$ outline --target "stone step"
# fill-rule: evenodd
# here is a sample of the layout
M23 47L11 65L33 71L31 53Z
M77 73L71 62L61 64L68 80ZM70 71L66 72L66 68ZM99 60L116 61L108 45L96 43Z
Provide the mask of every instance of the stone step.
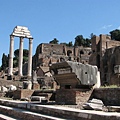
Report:
M2 114L0 114L0 120L19 120L14 118L13 118L9 116Z
M47 115L45 115L38 113L32 112L25 110L17 108L5 106L0 105L0 114L1 112L0 116L0 120L66 120L58 117L55 117ZM8 117L11 116L13 117Z
M103 120L120 120L120 113L118 112L105 112L101 111L87 110L81 110L73 108L63 107L65 106L51 105L47 105L33 104L28 102L22 101L6 100L0 99L0 103L1 105L0 109L0 113L10 116L12 116L16 118L18 117L19 119L26 120L66 120L64 119L69 120ZM52 117L52 116L56 116L57 117ZM6 107L9 106L11 107Z

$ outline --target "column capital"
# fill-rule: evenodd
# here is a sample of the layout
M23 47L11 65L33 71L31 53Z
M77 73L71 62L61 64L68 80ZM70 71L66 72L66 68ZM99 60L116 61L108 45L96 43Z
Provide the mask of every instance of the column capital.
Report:
M14 35L12 34L9 35L14 37Z
M29 37L29 40L33 40L32 36L30 39Z
M10 39L13 39L14 37L15 36L11 34L10 37Z
M29 44L32 44L33 40L33 38L29 38Z

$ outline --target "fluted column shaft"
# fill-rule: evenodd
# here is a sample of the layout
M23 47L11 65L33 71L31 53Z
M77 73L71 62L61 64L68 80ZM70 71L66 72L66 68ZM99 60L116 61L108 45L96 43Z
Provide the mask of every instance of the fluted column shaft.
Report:
M20 38L19 51L19 62L18 71L18 75L20 76L24 75L22 74L22 70L23 58L23 39L25 38L21 37Z
M9 67L8 74L9 76L14 74L12 73L13 71L13 60L14 46L14 36L12 35L10 35L10 43L9 56Z
M29 49L28 62L28 77L31 77L32 69L32 46L33 38L29 38Z

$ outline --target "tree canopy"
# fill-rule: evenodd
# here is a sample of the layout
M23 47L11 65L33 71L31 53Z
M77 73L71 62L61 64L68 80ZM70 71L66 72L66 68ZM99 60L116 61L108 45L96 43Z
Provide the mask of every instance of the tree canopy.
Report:
M86 47L90 47L91 42L90 39L86 38L85 38L81 35L79 35L75 37L75 42L74 46L81 46Z
M111 39L114 40L120 41L120 30L116 29L112 31L110 31Z
M8 66L8 56L4 54L6 53L3 53L2 58L2 63L1 70L5 70Z
M53 40L48 43L54 44L58 44L59 40L58 41L55 37Z
M69 47L72 47L73 45L72 40L71 42L65 43L61 43L59 44L63 44Z
M2 58L2 64L0 70L4 70L8 67L9 61L9 54L8 56L4 54L6 53L3 53ZM19 49L16 49L14 52L13 65L13 67L17 67L18 66L19 56ZM23 64L28 61L28 55L29 51L27 49L23 49Z
M28 56L29 52L27 49L23 49L23 56L27 57ZM19 49L16 49L14 52L14 56L17 57L19 57Z

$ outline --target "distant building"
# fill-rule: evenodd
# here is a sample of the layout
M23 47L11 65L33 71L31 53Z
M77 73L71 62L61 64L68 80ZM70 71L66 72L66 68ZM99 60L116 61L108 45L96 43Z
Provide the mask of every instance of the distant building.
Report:
M101 76L101 83L104 84L120 84L120 80L119 75L120 73L116 73L115 74L114 69L116 65L120 65L120 41L112 40L111 41L111 37L107 35L102 35L98 36L94 36L91 41L92 43L92 53L89 59L89 63L93 65L97 65L99 70L100 70Z
M91 53L91 48L89 47L77 46L79 47L69 47L64 44L53 44L43 43L39 45L37 46L39 47L37 47L35 55L33 57L33 69L35 69L40 66L47 67L48 67L53 63L59 62L62 61L75 61L80 62L85 64L89 62L89 58Z

